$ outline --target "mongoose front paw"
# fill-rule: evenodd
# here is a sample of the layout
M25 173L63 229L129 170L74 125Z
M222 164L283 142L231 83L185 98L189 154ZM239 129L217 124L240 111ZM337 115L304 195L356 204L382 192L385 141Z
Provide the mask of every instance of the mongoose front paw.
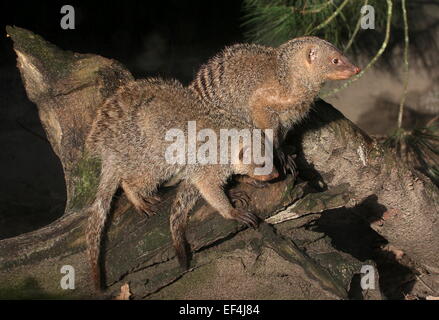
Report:
M235 190L229 190L228 193L228 195L232 203L236 208L236 206L243 207L248 207L250 200L250 198L245 191Z
M229 212L233 219L243 223L248 227L255 229L257 228L259 223L259 219L257 216L250 212L241 209L235 208Z

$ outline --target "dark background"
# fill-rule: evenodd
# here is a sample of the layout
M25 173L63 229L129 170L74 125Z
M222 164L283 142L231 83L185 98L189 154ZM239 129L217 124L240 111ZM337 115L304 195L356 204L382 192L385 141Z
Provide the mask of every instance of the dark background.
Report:
M244 41L242 24L244 15L242 0L216 0L210 1L180 0L144 1L26 1L0 0L0 239L10 237L40 228L63 214L66 195L62 169L59 161L46 139L39 120L36 106L28 100L17 68L11 39L6 37L5 25L14 25L31 30L63 49L83 53L97 54L120 61L138 78L152 76L173 77L187 84L193 77L199 66L225 46ZM386 134L395 127L402 86L402 27L398 23L394 28L388 50L376 65L359 81L344 92L341 98L327 99L348 117L369 133ZM420 106L419 97L426 97L429 92L439 92L439 62L438 50L439 29L439 1L416 1L410 3L411 56L410 67L412 71L409 87L404 125L417 123L424 115L425 110L418 111L415 106ZM75 9L75 30L63 30L60 26L62 5L71 4ZM365 39L360 42L363 54L372 51L369 60L378 48L373 46L367 37L376 37L381 42L382 33L364 33ZM432 3L427 7L421 7L419 3ZM364 63L352 60L364 68ZM426 113L428 119L432 116Z
M6 24L15 25L32 30L62 48L83 53L90 52L117 59L128 66L139 66L141 70L131 70L142 76L152 71L165 75L188 77L185 70L192 68L195 72L197 65L188 66L187 62L197 60L200 56L213 54L221 47L242 40L241 19L241 1L232 0L226 1L175 1L115 1L107 2L71 1L67 2L59 1L34 2L22 1L2 1L0 8L2 33ZM75 8L76 30L63 30L60 26L61 15L60 10L64 4L70 4ZM1 65L14 63L15 58L11 48L11 43L2 37ZM160 59L159 64L149 68L143 68L138 60L142 53L148 58ZM152 65L154 61L143 61L147 65ZM187 65L179 65L183 58Z
M137 78L151 76L174 77L186 83L190 81L200 65L224 46L243 41L241 24L242 20L242 2L237 0L219 1L112 1L101 2L79 1L9 1L0 1L0 178L0 239L10 237L42 227L63 214L65 199L65 189L61 165L47 141L39 120L36 106L27 99L16 64L11 40L6 38L5 25L14 25L31 30L63 49L83 53L93 53L121 61ZM75 7L75 30L64 30L60 28L61 8L65 3Z

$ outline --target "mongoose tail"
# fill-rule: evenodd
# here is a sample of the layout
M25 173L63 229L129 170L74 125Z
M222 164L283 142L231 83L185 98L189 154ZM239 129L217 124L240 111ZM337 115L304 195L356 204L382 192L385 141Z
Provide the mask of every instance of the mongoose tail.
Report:
M95 200L89 209L90 215L88 222L86 233L86 237L88 248L88 257L90 262L93 280L96 291L102 291L102 281L100 269L101 241L103 232L110 208L113 196L117 189L120 181L117 175L112 168L111 163L103 162L101 176Z
M206 172L198 177L194 177L194 180L190 182L186 181L182 182L178 188L177 195L171 208L170 223L171 235L173 243L180 266L184 270L188 270L190 263L190 255L191 251L185 235L189 213L195 205L197 201L201 196L226 219L232 219L243 223L249 227L256 228L259 222L259 218L253 214L242 209L234 208L231 204L222 187L223 183L215 174L215 172ZM273 167L271 173L264 175L260 175L254 174L254 169L266 165L255 165L253 164L247 165L240 163L236 169L243 173L247 174L249 179L256 181L265 182L278 178L280 173ZM242 162L242 151L239 158Z
M192 183L184 182L179 187L179 191L171 209L170 223L172 240L180 266L185 270L189 268L190 252L190 247L186 239L185 233L187 228L188 216L191 210L194 206L201 195L220 215L227 219L231 219L243 223L249 227L256 228L259 220L255 215L242 209L237 209L232 206L222 187L222 183L217 182L215 177L209 178L201 177Z
M179 185L176 197L171 207L170 224L171 235L174 248L180 265L183 270L187 270L189 268L190 254L191 251L185 235L187 226L188 217L189 213L200 197L198 190L192 185L185 181Z

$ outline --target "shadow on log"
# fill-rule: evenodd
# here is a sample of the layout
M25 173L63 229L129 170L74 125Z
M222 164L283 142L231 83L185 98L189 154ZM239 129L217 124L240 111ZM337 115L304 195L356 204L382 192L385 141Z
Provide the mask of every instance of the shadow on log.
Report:
M87 218L83 210L93 199L100 172L100 162L87 157L83 152L84 141L97 110L121 83L133 80L132 74L117 62L95 55L62 51L31 32L17 27L7 27L7 33L12 38L19 68L28 97L37 105L41 121L51 144L63 166L67 188L67 203L64 216L45 228L16 237L0 241L0 297L77 298L94 297L85 251L84 225ZM402 250L421 268L432 274L439 274L439 256L436 251L439 244L439 194L437 188L425 177L400 163L393 154L385 150L331 106L319 100L306 122L295 130L292 142L299 150L299 166L302 178L308 181L295 185L291 178L275 183L264 189L256 189L238 184L237 189L246 191L251 198L250 209L270 223L279 223L292 219L341 207L353 207L366 200L372 210L364 218L371 222L374 229L394 246ZM309 280L326 293L325 298L346 298L354 275L360 271L351 270L342 276L322 266L306 254L286 236L265 223L256 231L246 229L234 222L219 218L205 203L199 203L191 216L188 233L188 239L194 252L193 269L184 275L180 270L171 245L168 222L168 210L175 191L171 188L162 190L164 200L161 205L160 214L148 218L133 211L123 194L117 194L111 219L104 242L106 282L109 287L108 296L116 295L122 284L129 282L134 298L156 297L160 290L178 281L215 259L215 247L226 247L222 253L237 250L242 241L254 245L254 253L268 247L292 266L300 266ZM75 271L75 290L62 290L60 284L63 275L60 271L63 265L72 265ZM321 294L307 297L322 298ZM362 266L357 260L355 267Z

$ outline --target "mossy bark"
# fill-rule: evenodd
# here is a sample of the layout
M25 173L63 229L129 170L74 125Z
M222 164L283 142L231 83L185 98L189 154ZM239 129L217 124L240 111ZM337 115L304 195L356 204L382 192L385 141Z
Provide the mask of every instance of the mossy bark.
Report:
M100 171L100 161L84 154L84 141L97 110L103 102L122 83L133 80L132 74L117 62L95 55L62 51L31 32L17 27L7 27L7 33L13 39L18 65L28 97L37 105L42 123L51 144L63 166L67 188L67 204L64 216L48 226L36 231L0 241L0 297L81 298L94 297L85 252L84 227L86 220L84 209L93 199ZM409 168L403 167L394 156L383 149L331 106L319 101L305 124L296 130L293 143L300 149L299 160L302 176L311 182L294 185L291 177L262 189L241 185L236 188L246 191L251 198L250 209L262 218L267 218L288 207L302 197L293 210L300 215L346 206L354 206L365 201L375 205L370 208L381 223L376 229L396 246L405 251L417 262L430 270L438 270L438 255L433 254L438 245L438 191L432 184ZM115 293L123 282L130 282L132 291L137 298L149 296L182 277L183 273L178 267L170 241L167 213L175 190L165 190L159 214L149 219L133 211L123 195L117 197L104 242L104 263L108 293ZM303 276L318 280L322 289L328 290L336 297L345 297L349 284L346 279L353 276L355 272L345 267L340 273L325 269L303 252L283 234L264 224L258 232L249 235L249 243L271 248L281 257L307 271ZM235 235L242 233L243 227L234 222L223 220L205 203L200 202L191 216L188 237L194 251L193 268L206 261L210 248L226 242L231 244L228 250L236 250L241 242ZM73 265L76 275L75 290L62 290L60 284L63 274L59 271L63 265ZM353 270L359 266L349 259Z

